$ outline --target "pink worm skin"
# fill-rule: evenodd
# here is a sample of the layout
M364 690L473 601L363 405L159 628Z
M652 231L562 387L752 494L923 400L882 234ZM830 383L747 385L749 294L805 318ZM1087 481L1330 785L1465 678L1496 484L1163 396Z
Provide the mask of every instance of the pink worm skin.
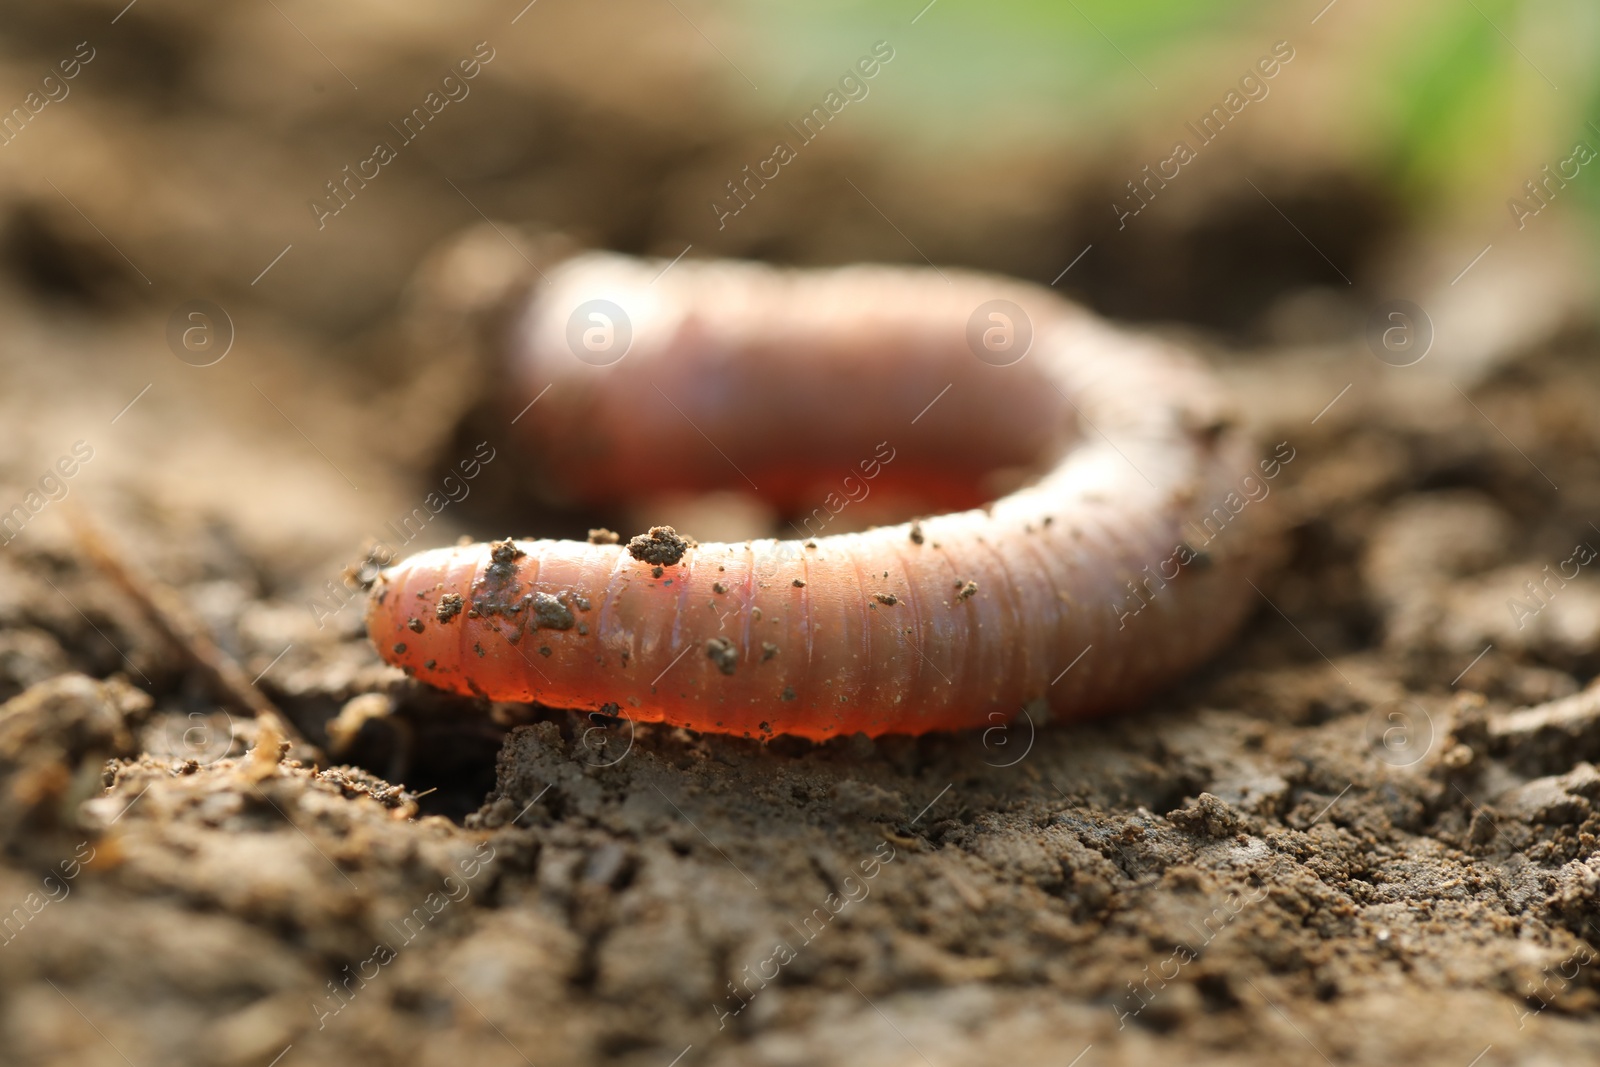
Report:
M383 657L429 685L500 701L531 701L747 736L913 733L996 725L1027 707L1032 718L1082 716L1132 706L1216 652L1256 603L1250 580L1275 561L1276 531L1267 502L1234 509L1241 481L1270 469L1237 425L1214 377L1173 344L1116 330L1040 287L978 274L875 267L806 271L727 262L656 262L591 252L551 268L520 317L511 346L511 376L520 396L550 391L519 425L553 486L573 498L751 483L772 500L792 505L819 468L872 470L886 445L894 463L877 471L932 490L947 482L974 500L980 472L1044 460L1042 477L984 507L817 539L692 544L675 563L646 563L621 545L537 539L429 550L384 572L369 602L368 631ZM975 309L996 298L1014 302L1032 326L1032 345L1020 361L1001 366L975 358L967 327ZM622 307L633 333L624 358L604 367L578 360L567 338L575 309L596 298Z

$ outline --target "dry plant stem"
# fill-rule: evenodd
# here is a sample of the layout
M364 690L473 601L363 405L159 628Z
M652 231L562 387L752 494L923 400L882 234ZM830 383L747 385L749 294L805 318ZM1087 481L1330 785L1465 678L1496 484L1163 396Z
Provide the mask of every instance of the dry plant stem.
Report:
M123 551L115 547L81 507L68 504L66 515L82 554L138 604L145 617L170 645L205 675L215 695L241 713L253 716L264 727L263 740L276 748L279 737L316 752L295 726L248 677L236 660L214 642L175 590L144 570Z

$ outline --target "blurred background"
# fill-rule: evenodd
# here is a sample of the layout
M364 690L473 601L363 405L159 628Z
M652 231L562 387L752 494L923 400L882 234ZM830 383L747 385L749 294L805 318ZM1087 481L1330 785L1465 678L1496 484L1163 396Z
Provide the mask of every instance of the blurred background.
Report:
M151 386L89 477L162 469L166 493L225 494L228 480L273 481L272 457L325 455L318 471L242 500L256 530L288 531L293 563L318 527L345 541L403 504L386 487L441 459L478 387L445 353L463 315L527 256L527 236L557 231L577 243L663 257L740 256L804 265L870 260L971 266L1047 283L1115 318L1178 324L1236 350L1357 340L1384 302L1405 298L1423 307L1439 344L1426 367L1469 376L1587 315L1594 288L1594 185L1583 158L1599 148L1595 52L1600 12L1578 0L1430 0L1409 4L1136 3L728 4L670 0L392 5L83 1L17 11L0 40L4 143L0 148L0 251L8 332L0 352L11 421L40 428L10 435L24 473ZM233 340L225 359L202 370L172 356L168 322L194 299L223 308ZM814 136L800 126L815 107L830 121Z
M1452 233L1468 255L1499 239L1505 262L1518 255L1506 202L1596 134L1594 51L1600 13L1576 0L1317 4L1110 2L905 5L669 2L411 5L190 4L67 3L15 15L4 40L7 101L17 105L83 43L92 56L62 99L6 127L7 259L18 282L53 297L159 305L197 293L240 303L314 333L346 341L393 319L417 263L445 236L484 217L564 231L586 242L640 253L754 256L803 264L878 259L972 264L1048 282L1090 242L1099 251L1060 285L1116 315L1178 319L1241 332L1286 295L1355 283L1357 298L1380 290L1405 235ZM801 145L789 128L881 41L892 56L814 144ZM1291 56L1214 142L1203 147L1190 129L1276 46ZM411 144L398 137L400 122L481 41L493 59ZM380 141L396 141L399 155L338 217L319 220L310 206ZM771 155L775 141L795 141L799 157L735 219L717 220L728 182ZM1143 167L1168 159L1180 139L1200 155L1136 222L1116 218ZM1558 195L1557 215L1574 220L1593 202L1592 183L1578 179ZM1542 217L1532 243L1566 225Z

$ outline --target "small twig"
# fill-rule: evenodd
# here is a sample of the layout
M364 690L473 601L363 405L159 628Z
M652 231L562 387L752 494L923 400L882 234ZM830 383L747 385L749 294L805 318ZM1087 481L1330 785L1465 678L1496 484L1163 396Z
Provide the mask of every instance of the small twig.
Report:
M217 696L240 712L254 716L264 728L275 728L280 736L315 750L284 713L256 686L235 659L215 643L178 593L114 546L81 508L69 504L65 510L76 540L83 554L139 605L143 613L164 638L207 677Z

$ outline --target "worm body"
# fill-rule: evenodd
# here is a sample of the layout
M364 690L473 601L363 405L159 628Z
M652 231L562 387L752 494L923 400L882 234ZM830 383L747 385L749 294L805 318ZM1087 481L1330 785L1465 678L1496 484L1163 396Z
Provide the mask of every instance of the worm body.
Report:
M1293 452L1259 460L1206 369L1171 344L1115 330L1043 289L988 276L879 267L800 272L744 263L649 262L597 252L558 265L524 311L512 339L512 375L518 392L550 391L520 427L554 491L583 500L742 484L803 518L794 529L808 535L867 484L960 510L861 532L732 543L692 543L661 527L626 544L524 539L427 551L383 572L369 603L368 630L383 658L430 685L498 700L532 701L742 735L919 732L995 725L1026 708L1034 719L1092 714L1134 704L1216 651L1254 604L1250 580L1276 556L1266 483ZM987 503L997 469L1026 484Z

